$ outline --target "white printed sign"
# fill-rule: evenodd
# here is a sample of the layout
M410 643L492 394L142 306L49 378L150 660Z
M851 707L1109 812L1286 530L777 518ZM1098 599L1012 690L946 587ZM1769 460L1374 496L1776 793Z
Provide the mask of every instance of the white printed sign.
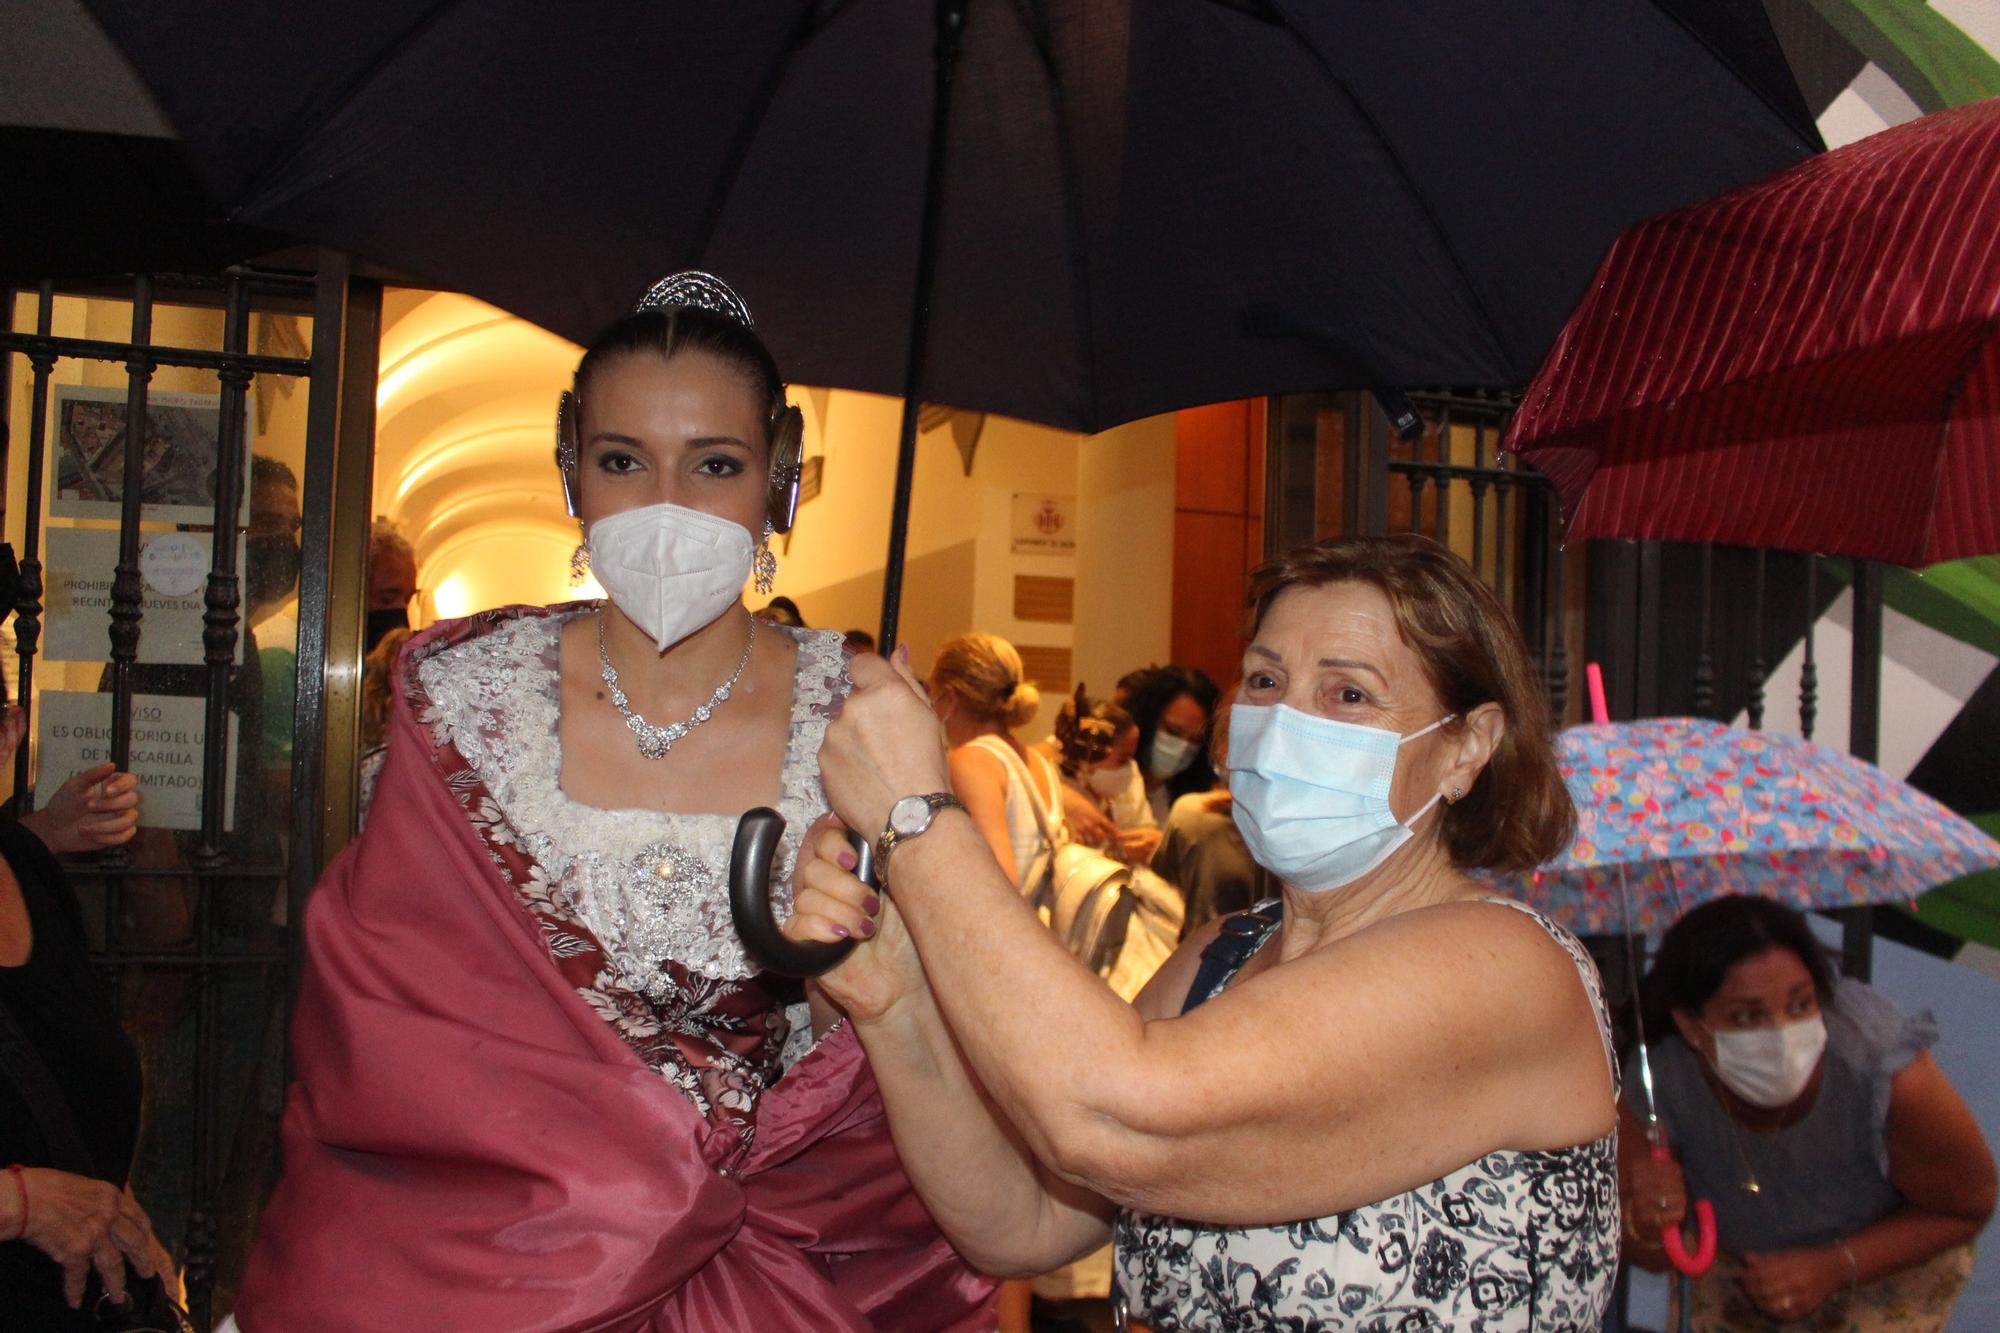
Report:
M1011 517L1011 554L1074 557L1076 548L1076 497L1069 495L1015 493L1012 498Z
M109 657L111 588L117 559L119 534L111 529L49 528L44 533L45 597L43 657L59 661L106 661ZM174 532L140 533L143 600L139 660L151 664L200 664L205 660L203 641L204 593L210 562L210 537L206 534ZM242 636L239 629L234 661L242 662ZM244 547L239 538L237 568L244 568Z
M206 704L202 698L135 694L132 703L130 770L140 781L142 827L194 830L200 829ZM37 793L44 802L74 773L96 766L110 758L111 694L107 692L43 691L37 701ZM233 824L237 719L229 718L225 791L225 826Z

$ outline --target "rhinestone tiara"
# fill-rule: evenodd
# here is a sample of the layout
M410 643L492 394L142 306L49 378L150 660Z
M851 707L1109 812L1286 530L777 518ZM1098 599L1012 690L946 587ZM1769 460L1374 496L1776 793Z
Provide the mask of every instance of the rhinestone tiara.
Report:
M633 314L655 309L692 307L715 313L754 330L755 324L747 303L722 279L706 271L686 270L663 277L650 288L633 307Z

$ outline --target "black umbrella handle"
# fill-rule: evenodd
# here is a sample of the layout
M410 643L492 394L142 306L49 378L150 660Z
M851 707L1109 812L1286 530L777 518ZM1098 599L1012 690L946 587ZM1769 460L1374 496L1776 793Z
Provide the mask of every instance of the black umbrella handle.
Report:
M812 977L831 969L854 947L854 941L830 943L792 941L783 934L777 924L771 902L772 869L786 825L783 815L767 807L756 807L742 815L734 841L728 875L730 906L735 928L750 953L770 971L792 978ZM873 846L864 838L850 831L847 837L857 859L854 873L872 887L876 887Z

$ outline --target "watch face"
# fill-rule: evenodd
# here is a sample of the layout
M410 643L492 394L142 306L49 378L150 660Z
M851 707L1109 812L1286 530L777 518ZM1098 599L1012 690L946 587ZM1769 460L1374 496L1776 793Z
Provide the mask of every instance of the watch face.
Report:
M928 824L932 813L928 802L921 796L902 797L891 809L888 827L900 836L912 836L922 831Z

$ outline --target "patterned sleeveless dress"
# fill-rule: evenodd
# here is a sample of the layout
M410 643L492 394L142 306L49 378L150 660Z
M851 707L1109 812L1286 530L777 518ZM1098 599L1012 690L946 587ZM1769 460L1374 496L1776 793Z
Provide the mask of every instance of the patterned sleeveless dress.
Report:
M1615 1129L1599 1140L1556 1151L1496 1151L1417 1189L1349 1212L1275 1227L1238 1229L1125 1211L1115 1227L1116 1271L1122 1307L1159 1333L1201 1330L1384 1333L1454 1330L1458 1333L1596 1333L1608 1304L1620 1254ZM1183 1011L1214 997L1274 933L1282 920L1282 899L1270 899L1228 920L1206 951ZM1608 1016L1597 971L1572 934L1520 903L1490 899L1533 917L1571 956L1592 1002L1616 1090L1617 1078Z

